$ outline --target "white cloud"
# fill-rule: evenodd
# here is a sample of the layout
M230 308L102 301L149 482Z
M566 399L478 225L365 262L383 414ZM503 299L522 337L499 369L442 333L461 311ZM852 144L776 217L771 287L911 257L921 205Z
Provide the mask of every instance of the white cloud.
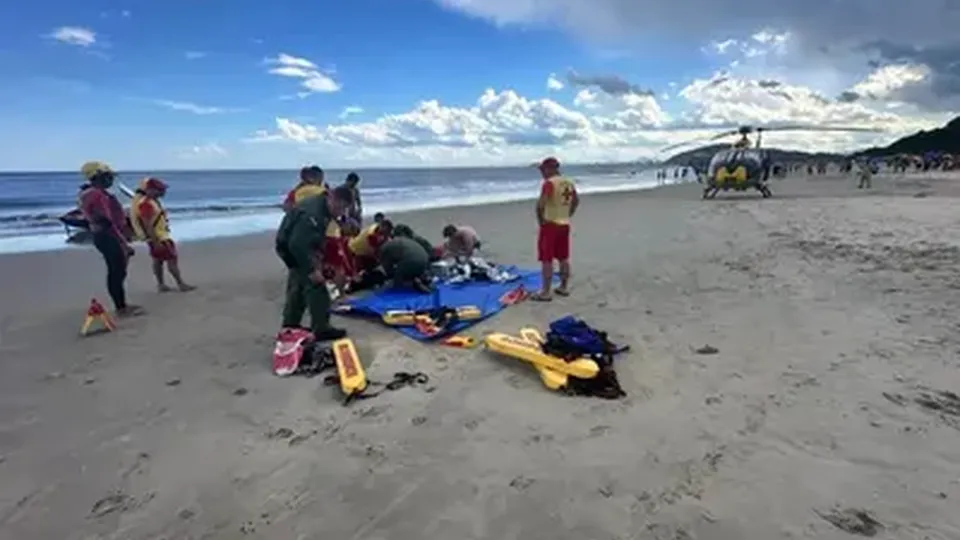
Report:
M85 48L90 47L97 43L97 33L88 28L72 26L62 26L50 32L47 37L66 44Z
M283 117L276 118L274 127L258 131L248 141L294 143L333 156L353 155L399 163L429 162L472 164L524 162L546 153L561 154L571 161L631 160L643 157L656 157L663 146L715 133L717 128L746 124L766 126L783 125L812 126L808 131L771 132L764 137L770 145L808 150L846 151L886 142L914 131L940 125L948 119L947 115L925 113L913 106L892 107L878 95L876 102L854 102L827 97L812 88L770 79L754 79L720 73L712 77L692 80L676 93L676 114L668 114L660 105L661 97L617 77L588 77L572 74L567 80L580 88L569 106L547 98L532 99L510 90L485 90L472 106L456 107L433 100L424 101L405 113L385 115L372 121L316 125ZM853 88L876 87L885 72L881 70L865 78ZM885 131L881 133L829 131L837 127L853 127Z
M182 159L204 159L226 157L230 154L224 147L217 143L213 142L192 146L178 151L178 156Z
M875 100L889 99L905 88L916 86L928 81L931 74L929 69L926 65L900 64L885 66L870 74L866 79L851 87L850 91L855 93L862 97Z
M917 0L911 3L900 0L779 0L643 0L461 0L433 0L445 8L501 25L552 27L586 43L605 48L621 45L638 51L635 36L652 32L661 39L682 43L694 35L713 43L706 48L714 53L735 56L727 61L740 72L769 76L772 71L794 75L791 80L834 94L863 78L870 70L893 64L924 65L930 72L923 84L897 93L901 102L919 106L934 113L960 109L960 45L960 11L953 0Z
M341 85L334 79L330 73L320 69L314 62L303 58L281 53L277 57L265 59L265 63L274 67L269 69L269 73L277 76L300 79L300 85L304 90L298 93L298 97L304 97L316 93L333 93L341 90Z
M187 112L199 115L216 115L243 112L243 109L201 105L189 102L159 99L154 100L147 100L152 104L169 109L174 111Z
M208 56L208 53L203 51L187 51L183 54L187 60L195 60L204 58Z
M548 90L555 91L563 90L565 88L565 84L557 78L555 74L550 74L550 76L548 77L546 85Z
M709 53L729 57L734 67L739 64L745 59L755 59L759 57L766 57L771 55L782 56L788 53L792 35L788 32L779 32L768 29L756 32L747 38L739 39L729 38L708 43L704 50Z
M345 119L349 117L355 115L364 113L364 108L357 106L348 106L343 109L339 116L340 119Z

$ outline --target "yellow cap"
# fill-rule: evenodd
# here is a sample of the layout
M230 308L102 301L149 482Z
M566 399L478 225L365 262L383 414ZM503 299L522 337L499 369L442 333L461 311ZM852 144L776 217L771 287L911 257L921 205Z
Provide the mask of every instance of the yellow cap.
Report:
M113 171L111 167L105 163L98 161L91 161L84 164L81 168L81 174L88 180L101 173L112 173Z

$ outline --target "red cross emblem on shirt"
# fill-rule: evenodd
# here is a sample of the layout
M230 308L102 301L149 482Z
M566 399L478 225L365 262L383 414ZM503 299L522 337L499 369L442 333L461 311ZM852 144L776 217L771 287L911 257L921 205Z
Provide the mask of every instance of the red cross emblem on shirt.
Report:
M574 191L570 186L566 186L562 192L563 204L569 205L573 199Z

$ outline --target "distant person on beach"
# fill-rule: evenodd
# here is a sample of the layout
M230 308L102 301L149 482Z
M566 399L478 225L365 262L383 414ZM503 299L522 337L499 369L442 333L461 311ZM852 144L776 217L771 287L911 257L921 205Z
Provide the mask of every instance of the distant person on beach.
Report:
M442 231L445 255L452 257L472 257L475 251L481 247L481 240L474 228L468 226L448 224Z
M177 248L171 236L166 212L159 200L167 193L167 184L156 178L147 178L142 180L131 203L130 222L137 239L146 241L152 261L153 271L159 292L168 292L172 289L165 284L164 273L165 266L175 281L179 290L185 292L196 289L184 282L179 268Z
M857 188L860 189L870 189L872 186L873 171L869 163L866 160L857 162L858 170L858 176L859 182Z
M393 285L397 287L410 287L420 292L426 293L431 291L428 273L430 254L423 246L411 238L397 236L384 243L380 251L380 259L384 273L389 279L393 280Z
M359 225L362 224L362 202L359 189L360 177L356 172L349 172L343 185L350 189L354 197L354 203L351 207L347 209L345 216L346 220L351 220L355 222Z
M322 195L327 191L327 187L324 182L324 172L319 166L313 166L303 167L300 171L300 176L298 184L294 188L289 191L283 204L284 211L289 212L299 203L309 196Z
M285 215L277 232L275 243L276 252L288 269L288 273L282 327L300 327L305 310L310 312L311 329L316 339L323 341L339 339L345 336L346 332L330 325L330 308L331 300L326 283L324 260L328 228L330 224L338 219L352 202L351 192L341 186L323 195L306 198Z
M144 313L141 307L126 302L125 283L129 259L135 253L130 244L131 234L122 205L108 190L114 183L115 173L106 163L93 161L83 164L81 172L90 187L83 189L79 195L80 210L89 224L93 239L94 246L103 257L107 268L107 289L118 316L132 316Z
M574 181L561 175L559 161L553 157L547 157L539 166L543 181L539 198L536 205L536 215L539 227L537 245L537 254L542 267L542 289L530 298L539 301L552 301L551 291L553 279L553 260L559 261L560 285L555 291L560 296L569 296L569 281L571 273L570 256L570 222L579 205L579 198Z
M391 221L385 218L366 227L356 236L350 239L348 244L349 254L353 259L354 268L358 272L372 269L379 266L378 253L381 246L393 236L393 225Z

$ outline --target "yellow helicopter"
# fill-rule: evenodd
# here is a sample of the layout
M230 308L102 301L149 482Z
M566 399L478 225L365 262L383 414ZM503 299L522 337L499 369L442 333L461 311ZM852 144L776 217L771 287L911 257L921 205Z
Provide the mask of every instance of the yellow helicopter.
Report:
M762 142L762 133L766 131L828 131L851 132L876 132L880 130L870 128L848 127L797 126L760 127L743 126L712 136L706 141L713 141L737 135L741 136L727 149L723 149L715 153L709 162L704 181L703 199L713 199L721 191L725 192L731 190L741 192L754 189L760 192L763 199L773 196L768 184L771 177L772 162L769 151L761 148ZM705 140L700 139L667 146L663 151L674 149ZM756 133L755 145L750 141L749 135Z

